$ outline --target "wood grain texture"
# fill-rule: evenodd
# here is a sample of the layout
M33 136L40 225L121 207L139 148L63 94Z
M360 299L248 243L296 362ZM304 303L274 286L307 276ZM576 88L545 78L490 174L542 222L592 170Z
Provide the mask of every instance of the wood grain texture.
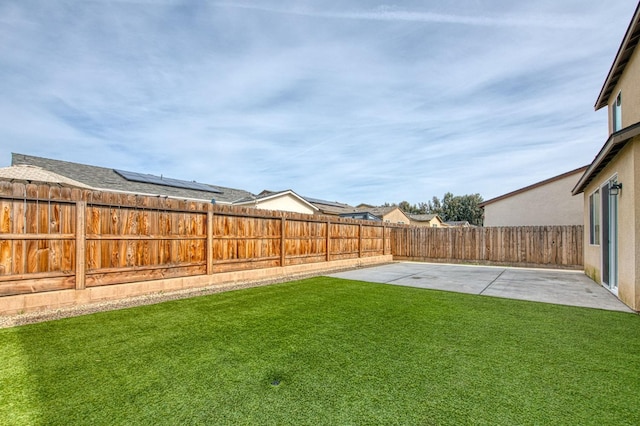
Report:
M530 265L577 268L583 265L583 226L537 226L532 227L442 228L412 227L391 229L391 252L395 258L404 259L462 262L483 262L495 264Z
M391 252L391 226L378 223L333 217L227 206L173 199L96 191L53 185L42 185L0 182L0 294L17 294L71 288L81 290L86 287L215 273L301 264L379 255Z

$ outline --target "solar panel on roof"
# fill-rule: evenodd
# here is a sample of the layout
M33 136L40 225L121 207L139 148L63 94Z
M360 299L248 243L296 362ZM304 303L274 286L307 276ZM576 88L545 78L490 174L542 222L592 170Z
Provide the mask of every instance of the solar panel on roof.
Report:
M345 205L340 203L322 200L313 198L305 197L304 197L308 202L316 204L319 204L331 206L343 208L345 207Z
M214 193L222 193L222 192L209 185L193 181L187 181L176 179L162 177L149 174L145 174L114 169L115 172L124 178L129 181L143 183L173 187L185 189L189 189L209 192Z

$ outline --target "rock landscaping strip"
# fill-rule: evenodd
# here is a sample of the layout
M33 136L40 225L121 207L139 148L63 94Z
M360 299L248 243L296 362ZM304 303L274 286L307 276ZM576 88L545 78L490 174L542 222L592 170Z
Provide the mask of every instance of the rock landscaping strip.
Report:
M285 276L275 279L242 282L181 290L169 292L154 293L101 302L97 302L54 309L39 310L27 313L8 315L0 315L0 329L84 315L100 312L153 304L169 301L207 295L224 292L302 279L350 270L359 269L363 267L355 267L338 270Z

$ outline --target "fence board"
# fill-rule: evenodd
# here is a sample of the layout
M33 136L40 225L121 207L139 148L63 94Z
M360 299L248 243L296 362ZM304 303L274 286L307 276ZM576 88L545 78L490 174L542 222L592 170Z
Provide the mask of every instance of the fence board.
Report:
M583 226L540 226L536 227L439 228L416 227L391 229L391 251L396 259L405 259L456 262L466 262L555 267L578 268L583 265Z
M53 185L41 185L0 182L0 296L96 286L261 268L390 254L396 249L392 233L394 225L347 219L223 206L156 197L75 189Z

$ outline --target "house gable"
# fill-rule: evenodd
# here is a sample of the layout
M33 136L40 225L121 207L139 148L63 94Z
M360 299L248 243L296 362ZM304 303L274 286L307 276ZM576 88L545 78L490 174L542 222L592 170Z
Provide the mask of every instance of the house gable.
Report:
M368 212L377 217L382 218L382 220L389 223L406 224L410 224L410 218L401 210L395 206L373 207L375 208L363 207L367 205L360 205L358 211L364 212Z
M255 196L246 197L233 203L234 205L254 207L260 209L286 211L307 214L313 214L319 211L318 208L291 190L279 191L275 192L266 190Z
M438 214L407 214L410 220L410 224L415 226L430 227L441 227L445 226L444 223Z
M635 11L595 104L596 111L608 105L609 111L609 137L572 191L573 195L582 193L589 184L618 154L626 145L640 134L640 55L636 48L640 39L640 2ZM622 99L621 112L621 129L614 131L614 104L618 97L619 93Z
M623 39L595 104L595 109L598 110L608 105L612 96L616 95L615 90L624 72L634 53L640 37L640 2L636 9Z
M483 225L488 227L493 226L535 226L558 225L578 225L582 223L583 207L581 198L572 196L571 191L582 174L588 167L584 166L497 197L478 204L484 211Z

